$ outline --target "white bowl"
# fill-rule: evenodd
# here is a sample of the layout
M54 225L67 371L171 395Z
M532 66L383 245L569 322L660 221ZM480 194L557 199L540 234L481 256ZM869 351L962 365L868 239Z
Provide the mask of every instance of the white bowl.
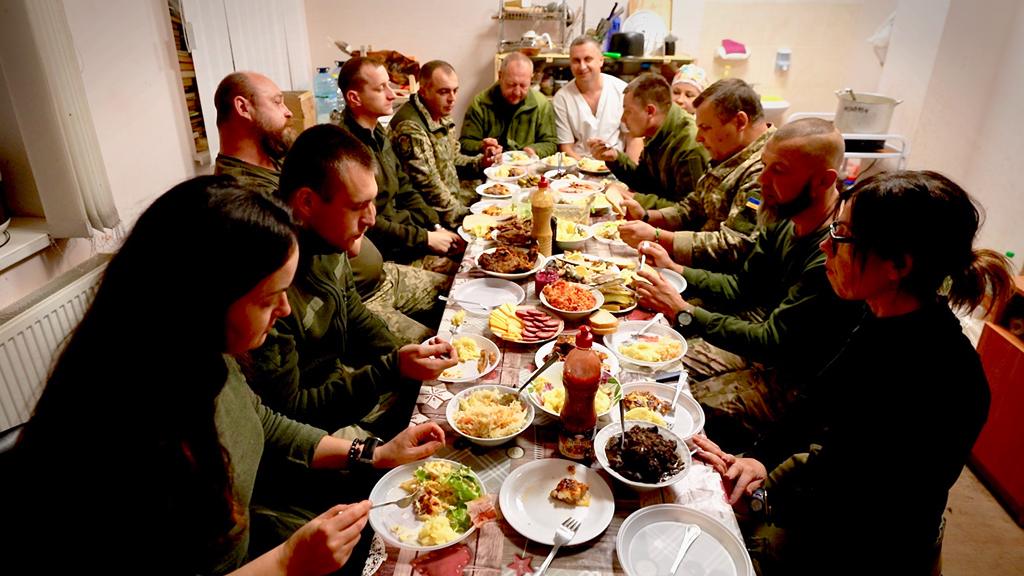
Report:
M502 164L516 166L530 166L540 161L540 160L537 156L529 154L524 151L507 151L502 153L501 158Z
M626 478L617 472L610 466L606 450L606 445L610 439L621 433L622 427L620 423L614 422L601 429L594 438L594 453L601 466L614 478L622 483L642 491L658 489L673 485L678 482L686 475L693 464L685 439L668 428L647 422L630 420L626 422L627 430L635 426L656 427L660 436L676 442L676 452L683 461L683 468L675 474L657 483L644 483Z
M658 268L658 272L663 276L665 280L669 282L678 293L684 292L687 287L687 282L683 276L673 270L666 268Z
M550 187L552 190L564 196L574 196L583 198L603 191L604 186L597 182L582 180L565 178L551 182Z
M595 305L586 310L574 311L562 310L549 303L546 296L542 291L539 295L542 304L568 320L580 320L585 318L599 309L604 302L604 295L596 288L582 284L571 282L569 284L575 284L588 290L595 296Z
M703 428L705 421L705 415L700 404L685 392L680 392L676 401L675 411L663 417L674 432L688 442ZM622 386L623 399L630 393L642 391L649 392L665 402L670 404L675 394L675 387L671 385L652 381L636 381ZM619 417L618 410L611 413L612 421L618 421Z
M561 167L564 169L574 168L578 162L575 158L563 152L556 152L555 154L545 157L541 160L546 165L557 169L559 165L559 156L561 156Z
M497 446L507 442L526 430L532 423L535 417L535 411L533 403L520 397L519 402L523 403L526 413L523 426L515 432L505 436L493 438L485 438L472 436L462 431L456 424L456 417L460 404L460 400L467 397L472 393L479 390L488 390L492 389L501 392L516 395L517 389L504 386L484 384L468 388L460 392L448 401L446 409L446 418L451 428L474 444L489 447Z
M543 175L551 182L554 182L562 180L580 180L579 176L575 174L576 170L574 165L571 169L563 167L563 173L559 178L559 169L547 170Z
M645 332L645 336L651 335L672 338L682 343L681 353L674 357L656 362L652 362L635 359L625 355L619 351L619 346L630 339L632 335L641 329L647 321L627 321L620 322L618 332L604 336L604 343L623 362L650 368L658 368L680 361L689 349L685 338L669 326L659 323L654 325Z
M577 225L585 234L582 238L573 240L558 240L557 228L556 226L555 235L555 242L558 247L563 250L582 250L587 241L593 237L593 233L588 226L582 225Z
M458 368L461 374L457 376L444 376L443 373L438 377L438 381L449 383L459 383L476 381L484 377L496 368L501 359L501 351L493 341L479 334L467 333L456 335L452 340L453 345L456 339L467 338L473 341L482 352L490 352L494 357L494 362L489 362L483 371L478 371L477 360L460 361L456 366L448 370ZM433 337L422 343L428 344L435 339Z
M608 348L601 344L594 342L592 346L593 350L603 353L607 356L602 365L611 376L617 376L620 371L620 365L618 360L614 354ZM545 344L539 348L535 354L535 363L537 367L543 365L546 356L551 353L556 343L552 341Z

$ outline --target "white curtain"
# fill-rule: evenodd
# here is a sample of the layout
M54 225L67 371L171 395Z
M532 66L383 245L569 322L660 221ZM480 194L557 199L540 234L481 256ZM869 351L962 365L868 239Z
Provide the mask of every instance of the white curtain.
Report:
M120 222L101 153L62 0L12 0L5 3L4 17L9 19L0 44L4 49L3 65L15 113L38 190L50 235L57 237L90 237L93 230L114 229Z

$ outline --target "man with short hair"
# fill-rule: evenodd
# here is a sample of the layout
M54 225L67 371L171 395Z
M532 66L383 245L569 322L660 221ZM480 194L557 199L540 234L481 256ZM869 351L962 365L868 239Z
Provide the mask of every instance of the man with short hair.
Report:
M747 449L765 424L775 421L802 386L831 360L864 312L860 303L840 299L832 290L825 272L825 258L819 248L839 205L839 195L836 186L844 149L843 138L831 122L812 118L789 123L778 130L763 150L764 169L761 173L763 230L739 273L726 274L675 265L662 245L644 243L641 248L656 266L673 268L687 279L687 299L701 298L700 307L685 299L657 273L640 272L650 283L637 286L641 304L665 314L685 336L700 337L684 359L693 377L714 377L690 383L695 398L705 406L709 427L736 451ZM761 367L747 368L747 362L760 363Z
M454 233L440 228L437 213L427 205L422 196L412 185L404 172L383 126L378 123L379 118L392 115L395 95L389 85L389 77L382 61L371 58L357 57L347 61L339 71L338 86L347 103L342 115L342 124L370 149L378 164L377 183L379 192L376 199L377 213L376 224L367 232L386 259L404 263L426 263L420 260L424 255L446 256L461 253L465 243ZM441 266L447 272L454 272L455 266L449 261L443 261Z
M266 195L274 195L279 187L280 163L296 136L286 123L291 114L284 105L280 89L268 77L252 72L236 72L225 77L218 86L215 96L221 151L217 158L214 172L233 176ZM434 330L408 315L431 315L437 310L437 295L448 292L451 279L445 275L391 262L385 263L377 247L367 238L363 238L361 251L350 260L355 285L366 307L382 319L400 344L422 342L434 334Z
M620 121L622 114L622 95L627 83L618 78L601 72L604 61L604 57L599 45L593 38L584 36L575 39L570 45L570 69L575 79L559 90L551 100L554 108L559 151L578 160L589 153L588 141L596 138L605 142L612 148L638 159L644 141L639 138L620 133Z
M708 153L696 140L696 127L691 117L672 103L670 87L665 79L652 73L645 73L632 80L624 89L621 119L630 136L645 139L643 151L638 164L626 154L617 150L608 142L599 138L591 139L588 144L594 157L605 161L610 170L634 192L631 202L646 208L663 208L675 205L689 196L704 173L708 162Z
M676 262L688 266L725 271L735 271L741 266L753 247L757 236L757 208L760 202L761 151L775 130L766 123L758 94L748 84L739 79L730 78L713 83L695 99L696 111L697 139L711 155L711 166L697 184L696 190L677 205L658 210L650 210L627 198L623 203L631 220L619 228L624 241L635 247L642 241L654 241L669 250Z
M299 263L295 278L287 293L292 314L278 320L262 346L250 354L249 383L267 405L288 416L331 431L359 422L376 407L384 393L396 393L398 404L376 423L382 433L394 433L407 425L421 381L434 379L454 363L451 345L445 342L399 346L383 323L364 306L354 284L348 258L359 254L364 233L373 226L376 212L375 162L369 150L353 135L338 126L324 124L309 128L298 138L283 167L278 197L290 207L298 229Z
M465 115L460 140L462 151L470 155L483 152L485 139L493 137L504 150L523 150L532 155L546 157L556 152L558 140L556 134L553 108L545 96L532 89L533 62L519 51L507 55L502 61L497 82L489 88L475 96Z
M455 123L451 117L459 87L459 79L453 67L445 61L435 60L422 65L419 74L420 89L395 114L390 123L392 145L413 185L420 191L428 205L434 209L447 227L456 228L469 211L467 207L473 195L463 193L459 179L479 177L482 168L489 166L499 157L501 147L494 138L484 138L482 152L474 156L463 154L454 129Z
M220 139L220 149L215 162L215 173L231 175L270 196L277 189L281 162L296 137L293 129L287 126L292 114L285 104L282 91L270 78L255 72L240 71L229 74L220 82L215 92L214 102L217 113L216 122Z

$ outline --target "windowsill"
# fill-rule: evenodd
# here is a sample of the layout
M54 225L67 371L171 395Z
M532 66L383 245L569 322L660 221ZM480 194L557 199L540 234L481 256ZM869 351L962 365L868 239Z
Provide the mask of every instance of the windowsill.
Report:
M50 246L50 240L44 219L15 217L8 228L11 238L9 242L0 249L0 273Z

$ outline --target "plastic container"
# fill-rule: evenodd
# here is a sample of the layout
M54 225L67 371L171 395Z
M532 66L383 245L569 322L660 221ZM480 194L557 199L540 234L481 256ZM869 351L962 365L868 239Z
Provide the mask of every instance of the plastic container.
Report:
M588 461L593 457L593 441L597 418L594 402L600 384L601 374L601 359L592 348L593 337L588 326L582 326L575 338L575 346L566 357L563 369L563 385L566 397L560 416L559 439L558 443L560 454L572 460Z
M329 123L332 111L336 109L338 100L336 79L332 77L329 69L325 67L319 67L314 80L314 95L316 103L317 123Z

